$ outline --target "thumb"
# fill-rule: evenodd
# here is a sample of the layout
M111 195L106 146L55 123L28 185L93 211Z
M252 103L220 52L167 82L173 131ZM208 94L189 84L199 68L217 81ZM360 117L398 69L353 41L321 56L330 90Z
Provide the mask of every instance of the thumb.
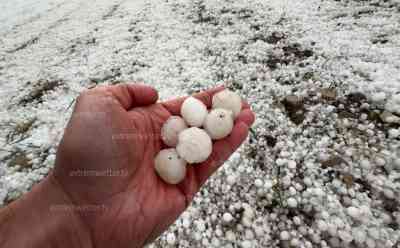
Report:
M99 87L101 88L98 90L103 90L111 93L114 98L118 101L125 110L128 110L134 107L144 106L149 105L155 103L158 99L158 93L153 87L142 84L120 84L116 85Z

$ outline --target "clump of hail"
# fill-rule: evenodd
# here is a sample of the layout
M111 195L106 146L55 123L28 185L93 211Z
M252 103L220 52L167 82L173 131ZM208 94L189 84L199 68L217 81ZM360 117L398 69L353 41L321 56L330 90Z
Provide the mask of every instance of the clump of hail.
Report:
M218 109L213 109L207 116L204 125L204 127L207 132L212 139L216 140L224 138L230 134L233 128L234 123L232 111L220 108L216 108Z
M177 145L178 141L178 136L180 132L188 128L184 120L179 116L170 116L164 124L161 130L161 136L162 140L166 145L170 147L174 147Z
M166 149L160 151L157 155L155 159L155 169L159 176L166 182L170 184L176 184L180 182L185 178L186 172L186 160L182 159L174 148Z
M220 92L219 92L213 96L212 103L212 107L213 109L220 108L228 110L231 110L235 118L238 116L241 110L242 106L242 100L240 96L234 92L233 92L229 90L224 90Z
M178 143L176 148L179 154L189 163L199 163L204 161L208 158L212 151L212 143L211 139L207 133L203 130L196 127L192 127L183 131L179 135Z
M229 90L224 90L214 95L212 102L212 110L208 112L207 107L203 102L193 97L188 97L182 104L180 112L182 116L172 116L168 118L161 129L161 138L165 145L173 148L161 150L155 158L155 169L158 175L166 182L170 184L176 184L184 179L186 172L186 163L197 164L206 161L211 154L213 145L212 140L218 140L227 137L232 131L234 124L234 120L240 112L242 107L242 101L239 95ZM201 127L204 127L204 131Z

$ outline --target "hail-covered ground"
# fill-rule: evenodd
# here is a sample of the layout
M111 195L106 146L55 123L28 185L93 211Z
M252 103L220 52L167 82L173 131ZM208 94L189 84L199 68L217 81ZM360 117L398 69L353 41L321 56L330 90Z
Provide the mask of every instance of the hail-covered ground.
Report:
M366 247L370 248L399 247L400 238L400 0L253 0L93 0L13 0L0 2L0 134L0 205L5 205L17 198L45 176L53 165L58 142L71 112L74 99L84 89L104 84L115 84L128 81L143 81L157 88L162 99L183 95L224 83L245 97L257 115L257 120L247 141L209 181L186 211L151 247Z

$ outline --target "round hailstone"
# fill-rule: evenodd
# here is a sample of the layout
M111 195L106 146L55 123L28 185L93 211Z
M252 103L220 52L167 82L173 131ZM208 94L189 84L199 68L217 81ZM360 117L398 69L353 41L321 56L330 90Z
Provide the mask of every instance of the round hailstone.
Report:
M347 211L348 215L355 219L358 219L360 216L360 212L358 208L351 206L347 208Z
M184 120L179 116L172 116L167 119L167 120L162 127L161 132L161 137L163 141L167 146L174 147L177 145L178 140L178 136L180 132L188 128Z
M179 155L189 163L199 163L205 161L210 155L212 151L212 143L211 139L205 131L201 129L196 127L192 127L185 130L181 132L178 136L178 143L176 148Z
M381 157L376 157L375 161L378 166L384 166L386 163L385 159Z
M214 95L212 101L212 109L221 108L228 110L231 110L235 118L238 116L241 110L242 106L242 100L240 96L236 93L229 90L224 90Z
M289 232L285 231L282 231L280 234L280 239L284 241L286 241L290 239L290 235Z
M360 243L364 243L366 239L367 235L366 235L365 231L359 228L358 229L354 229L352 232L352 234L356 242Z
M229 213L224 213L223 216L223 220L225 223L229 223L233 220L233 216Z
M193 97L188 97L183 103L181 107L181 115L188 125L196 127L201 127L208 113L207 108L205 104L199 100Z
M160 151L157 155L155 159L155 169L158 175L166 182L170 184L176 184L182 181L186 174L186 161L182 159L174 148L169 149L165 149Z
M395 158L394 161L394 168L398 170L400 170L400 158Z
M287 201L288 206L291 208L296 208L297 206L297 202L295 198L289 198Z
M318 228L322 231L326 231L328 228L327 223L325 221L321 220L320 219L317 223Z
M216 140L221 139L229 135L232 131L234 122L233 123L232 113L230 110L220 109L213 109L207 116L204 123L204 127L205 129L212 139Z
M290 242L290 245L293 247L299 247L300 242L297 238L293 238Z
M170 245L174 245L176 241L176 237L175 237L174 233L168 233L166 239L167 243Z
M241 247L244 248L251 248L252 246L252 245L251 241L247 240L245 240L241 243Z
M236 177L232 175L228 175L226 180L229 185L233 185L236 181Z
M256 180L255 178L254 184L257 188L261 188L263 185L263 181L262 180L257 178Z
M350 235L352 234L346 231L340 230L339 229L338 234L341 240L344 240L342 241L346 244L350 243L354 239L352 235Z

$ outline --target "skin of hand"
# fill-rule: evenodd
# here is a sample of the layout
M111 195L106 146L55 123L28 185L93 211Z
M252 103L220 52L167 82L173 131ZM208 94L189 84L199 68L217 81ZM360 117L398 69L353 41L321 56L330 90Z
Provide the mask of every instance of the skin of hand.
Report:
M4 220L8 227L18 228L21 222L28 221L32 224L42 225L36 233L38 237L30 246L53 247L108 247L125 248L140 247L154 240L173 223L186 208L196 193L206 181L241 144L246 138L255 117L248 104L244 102L242 110L236 120L232 133L224 139L214 142L213 151L209 158L201 164L189 165L184 181L177 185L169 185L159 178L154 169L154 157L164 146L160 138L160 131L163 124L171 115L179 115L181 105L185 98L179 98L163 102L157 102L158 96L157 91L151 87L139 84L122 84L114 86L104 86L85 91L78 98L73 112L57 151L55 168L44 181L35 186L33 190L0 212L0 221ZM194 95L209 107L214 94L225 88L217 87ZM37 209L38 214L35 218L28 214L20 215L23 211L31 211ZM47 218L53 219L51 225L47 225ZM0 233L6 232L3 227L0 223ZM49 241L48 236L50 232L54 236ZM65 208L55 208L54 206L70 206Z

